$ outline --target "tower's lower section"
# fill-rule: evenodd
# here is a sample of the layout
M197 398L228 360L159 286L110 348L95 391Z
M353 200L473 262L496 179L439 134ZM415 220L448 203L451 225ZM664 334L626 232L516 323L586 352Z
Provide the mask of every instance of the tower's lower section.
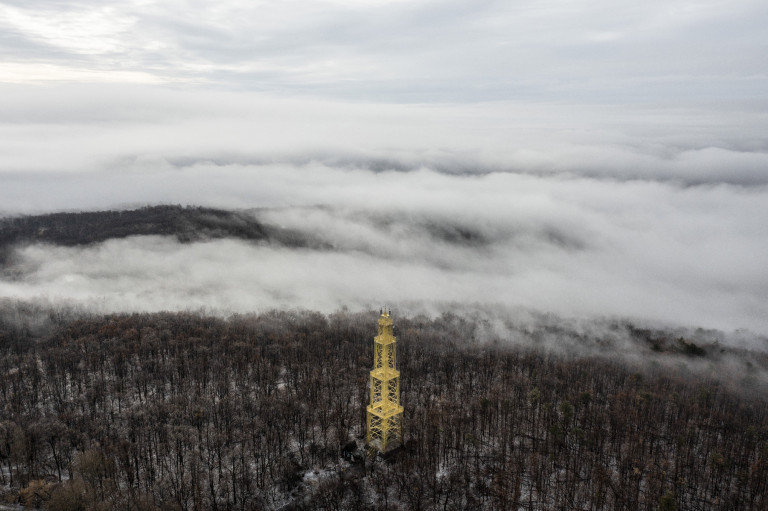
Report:
M367 444L383 453L393 450L402 445L403 435L403 407L398 405L387 410L377 407L367 406Z

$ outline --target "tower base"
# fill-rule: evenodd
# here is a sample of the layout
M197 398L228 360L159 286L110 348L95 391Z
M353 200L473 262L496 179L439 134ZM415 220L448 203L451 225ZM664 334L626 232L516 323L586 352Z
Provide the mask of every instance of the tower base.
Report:
M366 442L368 447L377 449L380 453L386 453L398 448L402 445L402 427L403 407L399 405L394 406L380 407L367 406L367 433Z

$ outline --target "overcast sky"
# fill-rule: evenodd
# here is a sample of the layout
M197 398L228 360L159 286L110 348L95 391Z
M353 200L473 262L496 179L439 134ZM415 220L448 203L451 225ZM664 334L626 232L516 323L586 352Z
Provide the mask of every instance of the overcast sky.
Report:
M768 4L760 0L728 0L618 2L606 0L570 1L430 1L414 0L154 1L148 0L18 1L0 3L1 81L10 83L75 82L166 84L182 87L204 87L393 102L483 101L537 99L561 101L623 103L754 100L764 98L767 71L765 22L768 17Z
M638 2L345 0L325 1L42 1L0 1L0 215L169 203L260 209L262 220L323 233L335 251L291 253L228 241L196 246L155 239L114 242L82 250L30 246L20 253L28 279L0 282L0 295L102 301L111 310L211 305L237 310L274 306L322 308L377 305L378 295L391 302L484 302L580 316L619 316L728 329L744 327L767 334L768 171L768 3L761 1ZM425 235L425 225L468 228L486 241L475 247L454 246ZM394 277L388 281L370 273L385 267Z

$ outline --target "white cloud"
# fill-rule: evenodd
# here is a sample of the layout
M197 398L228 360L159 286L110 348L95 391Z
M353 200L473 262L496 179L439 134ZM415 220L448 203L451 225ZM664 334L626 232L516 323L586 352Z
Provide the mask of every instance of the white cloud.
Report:
M282 307L300 307L331 311L343 306L366 308L385 302L438 311L444 303L474 303L527 308L574 317L624 317L645 322L733 330L741 327L768 334L763 304L768 288L763 258L768 249L768 191L727 186L685 187L655 182L603 181L496 173L482 176L450 175L430 171L373 173L320 166L280 167L222 169L227 187L239 182L243 196L259 190L258 182L244 178L250 172L266 173L264 204L290 198L299 204L324 204L328 207L286 207L253 211L262 222L302 232L319 241L319 248L291 249L273 245L224 240L186 245L156 237L114 240L90 247L74 248L35 246L20 249L18 263L25 272L22 280L0 280L0 295L75 300L112 310L156 310L209 307L227 312ZM197 178L195 170L179 172L179 187Z
M752 185L767 182L768 144L758 134L768 130L767 111L746 106L683 108L588 106L548 103L502 102L482 104L387 105L279 97L265 94L158 89L150 86L58 86L16 87L7 85L1 89L6 100L0 107L0 173L152 171L148 161L158 161L158 172L165 168L162 161L191 166L193 162L214 162L218 165L318 161L334 165L401 169L425 166L443 171L478 173L497 171L574 174L616 179L678 180L687 183L725 182Z
M50 45L55 49L61 49L75 53L90 55L106 54L121 50L123 45L120 40L128 37L128 31L136 21L135 17L126 15L115 6L106 5L75 9L43 10L24 9L3 4L0 8L0 23Z
M229 88L400 102L446 100L516 100L530 98L595 102L684 101L699 94L709 98L763 97L767 65L763 57L765 4L753 1L674 3L658 1L620 4L602 1L575 2L427 1L414 2L282 1L243 2L227 0L215 3L126 1L120 2L7 2L0 14L0 27L12 36L0 43L5 62L55 70L71 65L84 82L126 80L146 74L154 75L157 81L180 80ZM27 69L28 79L45 73ZM0 80L18 82L6 73ZM73 73L61 71L61 76L70 79Z
M46 63L37 63L17 62L15 63L0 63L0 82L12 84L30 84L44 82L128 83L135 84L154 84L167 83L171 81L147 72L112 70L108 72L87 68Z

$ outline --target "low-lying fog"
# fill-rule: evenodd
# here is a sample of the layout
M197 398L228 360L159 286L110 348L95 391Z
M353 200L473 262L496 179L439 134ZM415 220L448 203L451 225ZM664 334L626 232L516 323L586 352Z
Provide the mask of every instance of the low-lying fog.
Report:
M438 311L452 303L535 309L568 317L621 317L643 322L768 333L768 272L764 269L768 247L768 158L765 145L755 134L767 126L765 113L711 108L661 111L629 106L620 110L550 105L381 106L273 100L251 95L148 94L133 89L96 93L85 100L79 90L65 92L66 103L34 103L45 96L13 89L2 122L0 207L7 215L71 209L100 209L166 202L244 209L265 223L301 231L312 243L301 249L229 239L182 244L171 238L136 237L72 248L44 245L20 246L0 278L0 296L80 302L110 311L203 308L224 312L284 307L322 310L373 308L385 303L409 310ZM119 105L109 101L126 92Z
M431 310L446 302L502 304L574 316L616 316L730 330L744 328L768 333L765 300L768 287L765 265L768 201L765 192L723 187L684 188L671 184L535 177L512 174L457 176L428 171L376 173L319 167L284 167L269 180L272 187L296 185L296 193L325 197L328 207L289 207L249 210L261 222L302 232L311 242L301 249L229 239L183 244L170 237L132 237L74 249L40 244L19 248L14 261L15 276L0 281L0 295L32 298L75 299L110 311L209 308L225 311L244 311L274 307L305 308L332 311L343 306L358 308L413 302L417 308ZM269 168L252 167L218 171L222 179L245 182L244 172L270 172ZM339 184L334 187L311 187L321 180Z

